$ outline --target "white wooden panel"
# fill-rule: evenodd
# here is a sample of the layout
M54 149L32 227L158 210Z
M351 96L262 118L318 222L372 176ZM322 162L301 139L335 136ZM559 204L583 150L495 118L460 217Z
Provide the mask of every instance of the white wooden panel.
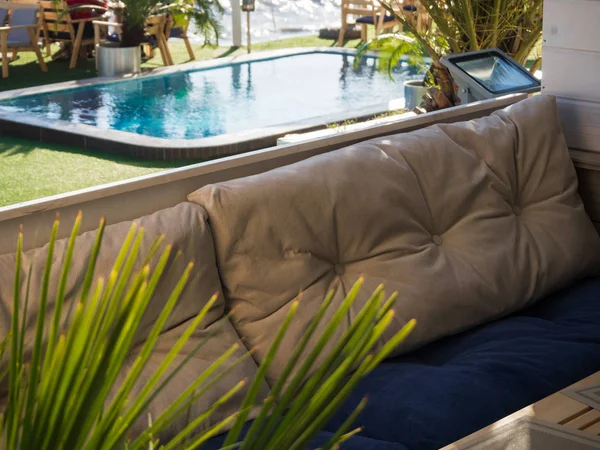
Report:
M600 102L600 52L592 52L544 47L543 54L543 72L542 85L545 93L567 98Z
M569 148L587 150L600 152L600 103L589 102L558 98L558 103L563 129Z
M543 38L545 46L558 48L575 49L600 52L600 1L596 0L545 0L544 5L544 11ZM544 59L544 70L546 64Z

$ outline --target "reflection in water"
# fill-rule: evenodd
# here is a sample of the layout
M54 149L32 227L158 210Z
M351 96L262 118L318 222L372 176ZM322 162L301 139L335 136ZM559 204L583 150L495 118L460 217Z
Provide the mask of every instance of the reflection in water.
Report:
M235 64L231 66L232 76L232 86L234 93L238 94L241 88L241 69L242 65L240 64Z
M242 64L235 64L231 66L232 76L233 97L238 98L253 99L252 70L252 63L244 63ZM245 83L243 73L245 70Z
M252 64L246 64L247 72L246 96L247 99L254 99L252 83Z
M115 129L150 136L178 139L201 138L283 124L334 113L352 115L352 110L380 106L385 110L389 101L403 96L402 80L419 77L417 67L402 64L394 73L395 83L386 74L377 70L376 60L366 57L355 69L353 56L347 55L314 53L234 65L224 67L114 83L96 87L83 88L18 98L0 102L0 108L39 115L47 118L94 125L103 129Z

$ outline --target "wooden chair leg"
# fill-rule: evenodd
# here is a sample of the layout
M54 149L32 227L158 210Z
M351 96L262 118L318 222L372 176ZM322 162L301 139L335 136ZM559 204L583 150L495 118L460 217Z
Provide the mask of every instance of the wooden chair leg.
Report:
M170 49L168 45L168 41L165 35L163 35L164 42L164 46L170 65L174 65L174 63Z
M32 46L37 57L40 65L40 67L43 72L47 72L47 67L44 60L43 56L37 42L37 37L35 32L33 29L29 28L28 30L32 45Z
M164 55L163 60L163 62L166 58L167 63L164 65L174 65L171 54L169 49L168 44L166 37L163 35L158 38L162 40L162 44L161 55Z
M2 77L7 79L8 75L8 53L7 36L7 32L0 32L0 52L2 56Z
M342 47L343 45L345 32L347 26L345 13L344 15L343 13L341 26L338 39L337 46Z
M367 42L367 24L362 24L361 31L361 39L363 42Z
M162 61L164 66L168 66L169 65L169 61L164 47L164 43L161 36L159 34L157 37L158 45L158 47L160 51Z
M93 24L94 32L94 42L95 46L98 46L100 43L100 26L96 23Z
M84 22L79 22L76 38L74 44L73 42L72 54L69 67L70 69L74 69L76 66L82 41L84 28Z
M143 49L145 53L148 58L152 58L156 55L155 54L154 50L150 44L146 43L143 44Z
M164 66L167 66L168 64L167 62L165 53L162 46L162 41L159 36L158 38L157 36L157 45L159 49L162 61Z
M374 27L375 37L379 36L380 34L384 32L385 27L384 16L384 12L383 8L380 15L379 13L379 18L376 17L374 21Z
M196 60L195 55L187 34L186 33L183 37L183 38L190 60Z
M48 26L44 23L42 30L44 38L44 42L46 51L46 56L50 57L52 53L51 48L51 43L49 37L49 33L47 27Z

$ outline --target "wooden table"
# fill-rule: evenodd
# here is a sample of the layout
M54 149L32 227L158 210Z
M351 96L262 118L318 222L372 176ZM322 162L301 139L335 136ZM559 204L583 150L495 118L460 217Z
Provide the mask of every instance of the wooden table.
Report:
M442 450L457 450L465 448L480 440L484 435L490 431L509 424L517 419L528 417L547 422L572 430L578 430L584 433L596 436L600 435L600 411L569 396L565 393L600 385L600 371L569 387L520 410L458 441L443 448Z

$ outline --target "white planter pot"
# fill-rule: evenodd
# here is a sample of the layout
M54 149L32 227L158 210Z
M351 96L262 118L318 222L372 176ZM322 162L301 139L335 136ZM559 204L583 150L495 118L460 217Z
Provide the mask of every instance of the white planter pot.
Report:
M96 64L99 76L106 76L110 77L141 73L141 50L140 46L130 47L119 47L108 44L101 44L96 47Z
M411 110L420 105L422 100L423 95L427 92L427 87L425 87L423 81L419 80L414 80L412 81L405 81L404 84L405 108Z

